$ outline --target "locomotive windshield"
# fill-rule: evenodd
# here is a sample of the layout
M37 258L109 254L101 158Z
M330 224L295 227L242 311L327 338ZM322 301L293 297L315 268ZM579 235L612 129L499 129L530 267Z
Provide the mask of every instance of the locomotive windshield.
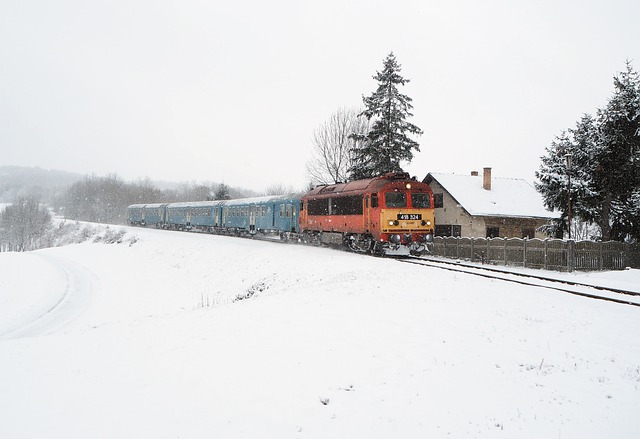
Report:
M388 208L407 208L407 194L404 192L389 192L385 194L386 206ZM410 193L411 200L411 204L412 208L431 208L430 194L426 193Z
M406 193L402 192L387 192L386 195L386 206L389 208L400 208L407 207L407 202Z
M428 193L412 193L411 196L412 207L415 208L430 208L430 197Z

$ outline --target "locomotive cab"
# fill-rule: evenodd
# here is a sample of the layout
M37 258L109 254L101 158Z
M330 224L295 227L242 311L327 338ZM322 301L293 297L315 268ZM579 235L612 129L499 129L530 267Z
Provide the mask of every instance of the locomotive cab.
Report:
M380 241L389 243L390 250L397 250L402 246L406 247L413 253L423 253L428 251L427 247L433 240L433 198L432 193L426 185L412 181L403 181L388 184L381 193L383 202L379 212L381 228L381 234Z

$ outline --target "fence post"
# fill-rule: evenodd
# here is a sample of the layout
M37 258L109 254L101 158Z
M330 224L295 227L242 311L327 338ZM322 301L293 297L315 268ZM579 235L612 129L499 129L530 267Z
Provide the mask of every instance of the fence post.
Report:
M507 262L507 238L504 238L504 245L503 249L504 259L504 264L505 266L508 265Z
M604 243L601 241L597 243L599 244L598 248L599 249L598 256L598 270L602 271L604 266L603 253L604 252L603 245ZM610 267L613 269L616 267Z
M523 241L523 267L526 268L527 266L527 242L528 238L526 236L525 239Z
M575 241L571 240L567 240L567 268L569 272L573 272L575 268Z
M548 269L548 239L545 239L544 242L544 268L545 270Z
M471 262L474 262L475 256L474 245L474 241L473 237L470 238L471 242Z

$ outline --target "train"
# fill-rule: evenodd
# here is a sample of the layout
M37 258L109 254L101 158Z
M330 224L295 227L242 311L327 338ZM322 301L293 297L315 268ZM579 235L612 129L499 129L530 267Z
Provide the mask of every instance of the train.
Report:
M345 247L355 252L375 254L390 254L406 252L413 254L423 254L430 251L434 230L434 212L433 193L430 187L403 172L385 174L374 178L328 185L320 185L303 194L278 195L227 200L170 203L135 204L128 206L128 223L133 226L151 226L163 229L193 231L240 236L260 237L322 245Z

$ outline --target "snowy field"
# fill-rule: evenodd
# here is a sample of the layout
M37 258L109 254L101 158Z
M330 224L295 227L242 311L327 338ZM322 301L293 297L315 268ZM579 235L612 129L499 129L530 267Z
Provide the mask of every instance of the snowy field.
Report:
M85 243L27 253L0 253L0 437L7 438L558 438L635 438L640 430L640 309L546 290L332 250L214 236L128 228L121 244ZM640 285L638 269L621 272L565 275L621 285Z

